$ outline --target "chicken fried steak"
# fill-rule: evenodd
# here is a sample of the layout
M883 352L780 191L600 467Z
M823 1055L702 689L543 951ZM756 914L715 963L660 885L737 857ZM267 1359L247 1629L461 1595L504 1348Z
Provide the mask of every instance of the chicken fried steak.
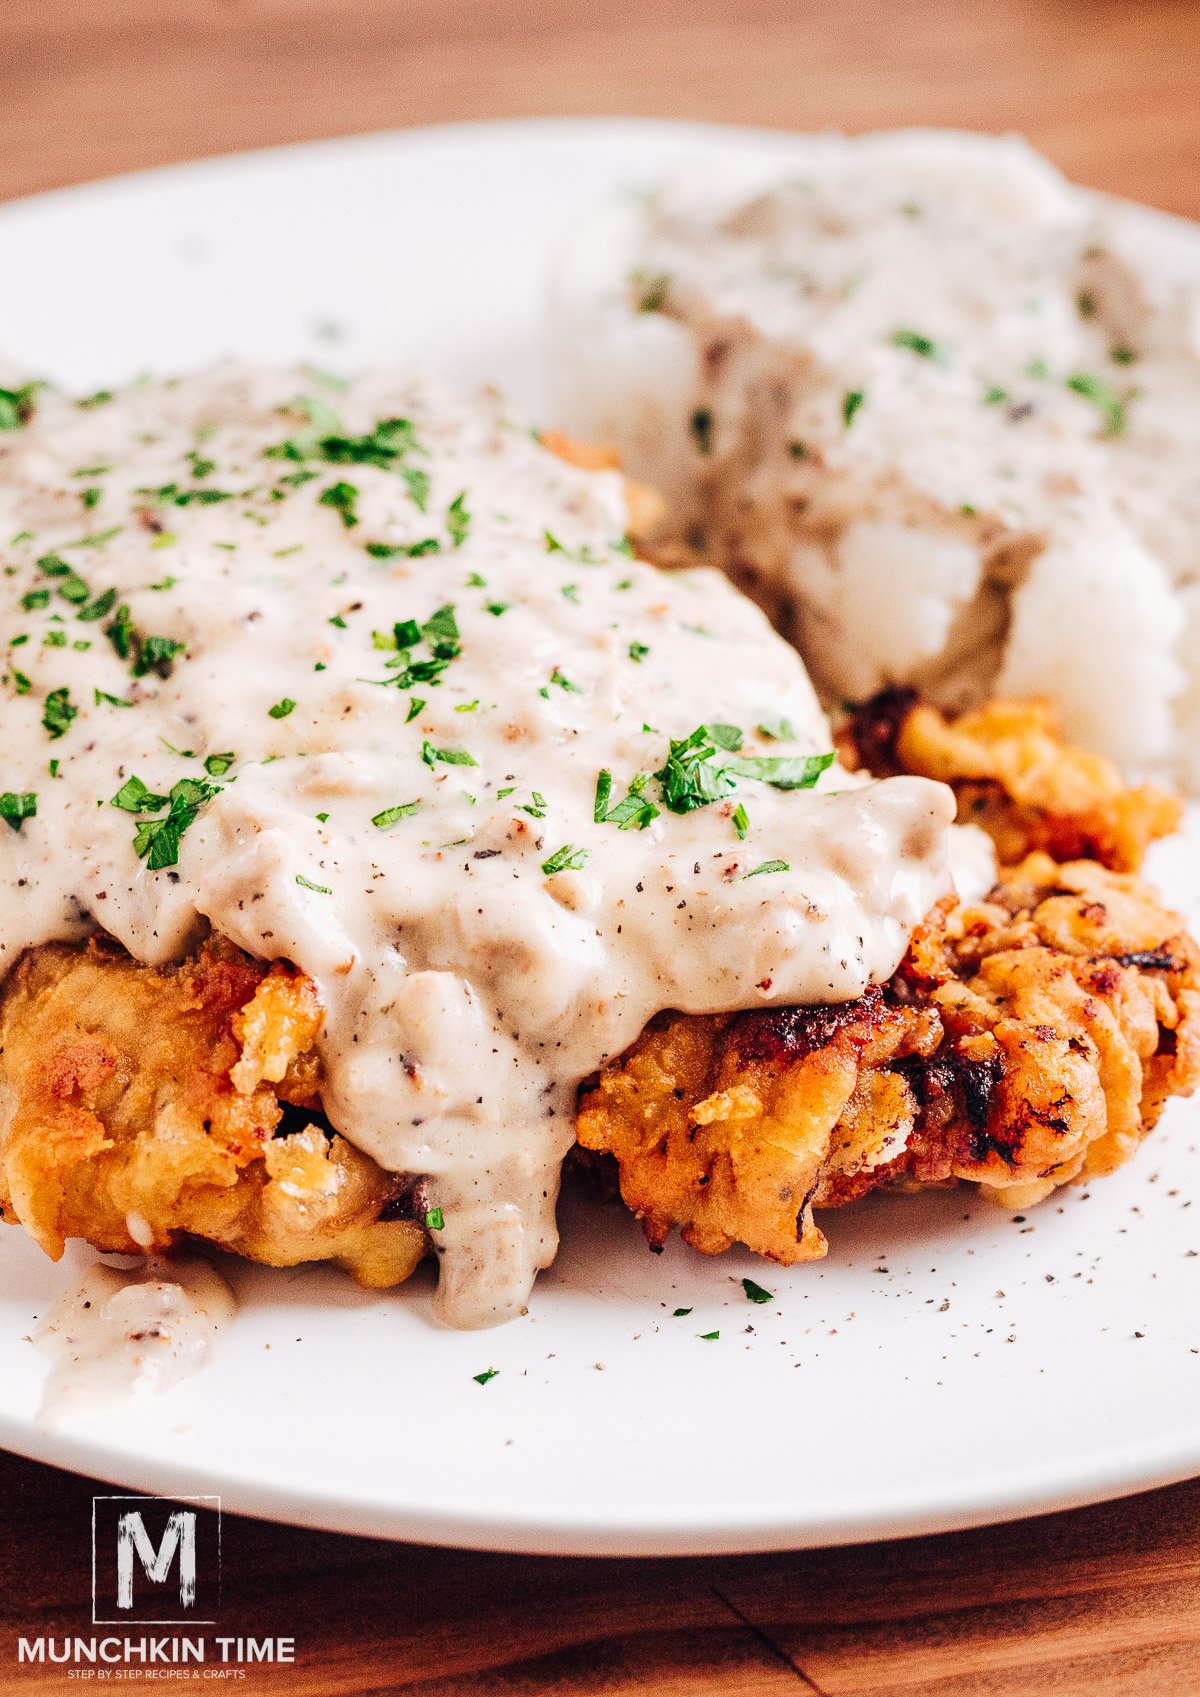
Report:
M8 1127L0 1154L0 1216L19 1222L55 1258L69 1237L81 1237L104 1251L141 1252L196 1238L272 1266L331 1259L368 1286L393 1286L407 1277L427 1249L420 1192L411 1180L385 1171L329 1128L320 1111L321 1070L313 1045L324 1013L311 980L278 962L270 967L212 936L185 962L161 969L139 964L115 944L51 945L27 952L4 985L0 1037Z
M959 822L981 825L994 839L1001 864L1013 864L1038 849L1061 861L1091 858L1116 871L1137 871L1151 842L1177 829L1183 812L1178 798L1155 785L1127 786L1113 761L1061 741L1056 711L1049 702L995 700L953 719L918 698L916 690L896 687L883 691L851 711L838 736L842 763L881 776L903 772L944 781L956 792Z
M581 1093L577 1135L582 1148L616 1157L623 1201L640 1216L651 1245L660 1246L675 1225L693 1248L715 1254L737 1243L784 1264L819 1258L827 1247L813 1214L884 1187L915 1188L968 1179L1005 1206L1026 1207L1066 1182L1108 1172L1129 1158L1172 1094L1189 1094L1200 1077L1200 950L1147 885L1084 861L1060 866L1036 853L1007 873L983 903L943 902L921 927L893 980L846 1004L698 1017L669 1013L656 1018L629 1052L608 1065Z

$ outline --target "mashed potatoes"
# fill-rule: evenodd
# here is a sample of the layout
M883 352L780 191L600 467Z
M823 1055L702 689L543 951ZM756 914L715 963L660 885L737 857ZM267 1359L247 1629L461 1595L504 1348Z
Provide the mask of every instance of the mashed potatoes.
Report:
M1066 735L1118 760L1200 786L1200 236L1077 190L1017 141L918 133L800 143L790 164L777 154L673 182L603 211L561 257L552 288L552 360L563 424L619 448L631 473L661 486L672 502L676 540L715 559L766 605L799 646L827 698L862 697L892 683L912 683L941 704L960 709L993 694L1055 694Z

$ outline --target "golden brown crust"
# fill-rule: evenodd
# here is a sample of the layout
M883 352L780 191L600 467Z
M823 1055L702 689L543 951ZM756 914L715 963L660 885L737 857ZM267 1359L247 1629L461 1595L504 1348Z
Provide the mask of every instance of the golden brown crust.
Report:
M692 1246L712 1254L738 1241L784 1264L820 1257L827 1247L812 1210L840 1205L873 1189L971 1180L1006 1205L1027 1206L1060 1184L1108 1171L1130 1156L1171 1095L1190 1093L1200 1076L1200 950L1145 884L1085 862L1060 866L1036 854L1007 876L984 904L943 903L920 930L890 985L843 1006L781 1009L708 1017L664 1014L581 1094L577 1135L583 1148L616 1156L622 1195L656 1245L677 1225Z
M269 966L212 937L184 962L162 969L141 965L114 944L48 945L25 955L5 984L0 1029L6 1121L0 1158L0 1213L19 1222L56 1258L68 1237L82 1237L101 1250L125 1252L168 1248L182 1238L198 1238L272 1266L327 1259L347 1267L363 1284L392 1285L406 1278L427 1248L423 1226L405 1215L413 1183L383 1170L329 1129L319 1113L320 1065L313 1045L324 1013L313 982L280 962Z
M1038 849L1061 861L1093 859L1116 871L1137 871L1151 842L1177 829L1183 812L1178 798L1153 785L1128 786L1112 762L1062 742L1054 709L1049 703L996 700L952 720L918 698L914 690L887 689L853 710L838 734L843 761L882 776L902 772L947 782L957 795L960 822L980 824L994 839L1001 865L1013 865Z

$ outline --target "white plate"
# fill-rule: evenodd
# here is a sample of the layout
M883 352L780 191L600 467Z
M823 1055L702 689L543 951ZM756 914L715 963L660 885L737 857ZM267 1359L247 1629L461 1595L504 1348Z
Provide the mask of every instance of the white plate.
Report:
M826 1263L785 1272L736 1254L708 1261L674 1244L655 1258L623 1212L575 1204L565 1208L563 1252L521 1320L495 1333L456 1335L433 1324L425 1274L400 1293L371 1297L326 1270L234 1272L243 1307L214 1367L164 1398L48 1433L34 1422L45 1366L28 1333L66 1277L15 1231L0 1233L0 1440L12 1449L131 1486L165 1493L220 1492L227 1508L354 1532L550 1553L658 1553L766 1549L944 1529L1103 1498L1200 1472L1200 1230L1197 1105L1175 1103L1135 1162L1115 1177L1042 1206L1023 1221L957 1194L871 1201L827 1218L832 1250ZM29 368L84 387L237 352L344 366L410 357L470 379L497 376L536 412L541 394L536 328L546 255L581 207L617 182L636 183L697 152L747 145L736 133L624 122L476 126L297 148L84 187L0 210L0 344ZM1188 837L1159 849L1151 871L1200 925L1200 817ZM738 1281L749 1273L776 1293L772 1304L750 1305Z

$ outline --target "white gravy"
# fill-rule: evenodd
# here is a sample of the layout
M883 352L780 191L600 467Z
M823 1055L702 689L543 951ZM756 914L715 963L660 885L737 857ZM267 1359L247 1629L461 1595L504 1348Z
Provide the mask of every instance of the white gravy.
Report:
M3 679L0 971L29 946L103 929L148 963L181 956L206 922L258 957L290 959L316 981L324 1001L325 1108L337 1129L387 1168L429 1175L443 1316L454 1325L488 1324L517 1312L556 1248L554 1205L579 1083L666 1006L695 1012L851 998L895 970L914 924L950 886L951 792L921 779L864 784L832 769L814 790L784 790L744 773L731 793L687 813L670 810L652 776L643 795L659 809L643 830L594 820L598 774L612 773L611 812L636 776L664 768L670 744L707 723L741 728L741 757L797 759L829 750L829 731L800 660L749 602L712 572L664 576L626 556L623 481L561 464L490 397L468 404L406 379L378 377L335 390L312 375L227 368L171 384L144 384L90 406L44 392L24 427L0 433ZM134 777L162 798L183 778L210 784L166 865L134 833L165 812L111 805ZM450 608L438 627L397 654L394 627ZM444 669L400 687L407 665L428 668L441 639ZM14 822L23 794L36 794L36 814Z
M209 1263L195 1257L173 1256L169 1262L153 1258L130 1272L97 1262L63 1288L33 1339L51 1359L37 1420L52 1428L71 1418L95 1413L145 1395L160 1394L205 1368L222 1332L235 1316L237 1303L228 1285Z

